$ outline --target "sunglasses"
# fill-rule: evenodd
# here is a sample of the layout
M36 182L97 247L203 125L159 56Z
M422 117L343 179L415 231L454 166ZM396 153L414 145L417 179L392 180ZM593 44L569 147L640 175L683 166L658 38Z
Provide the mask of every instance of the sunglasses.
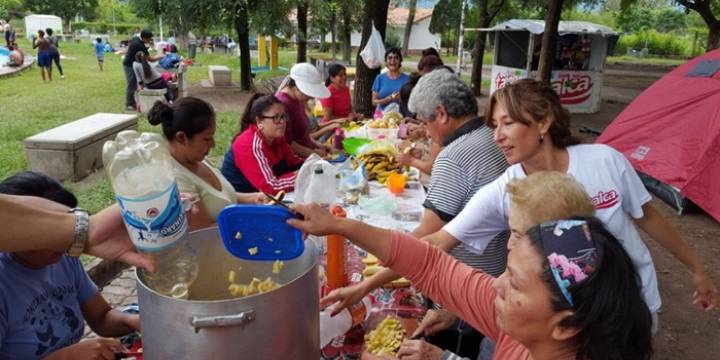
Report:
M273 123L276 124L280 124L287 121L288 119L287 115L285 114L279 114L277 115L271 116L261 115L260 118L263 119L272 119Z

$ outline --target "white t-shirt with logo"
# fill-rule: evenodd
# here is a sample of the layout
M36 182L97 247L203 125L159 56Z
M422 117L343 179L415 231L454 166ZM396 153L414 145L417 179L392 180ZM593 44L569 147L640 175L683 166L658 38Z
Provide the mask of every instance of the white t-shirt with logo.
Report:
M590 196L596 208L596 216L621 243L634 263L642 283L642 292L647 305L652 312L658 311L661 305L655 268L648 249L642 240L632 220L644 217L642 206L652 199L634 169L622 154L608 146L599 144L591 145L577 145L568 147L569 159L568 173L583 185ZM506 184L513 178L521 179L527 176L519 163L510 167L496 180L480 189L457 216L442 228L455 238L478 252L482 252L498 232L508 230L509 198L505 189Z

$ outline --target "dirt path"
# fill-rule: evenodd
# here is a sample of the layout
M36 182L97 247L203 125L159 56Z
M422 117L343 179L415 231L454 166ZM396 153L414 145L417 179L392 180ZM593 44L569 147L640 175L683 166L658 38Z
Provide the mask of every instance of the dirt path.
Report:
M667 251L645 235L641 235L650 249L656 267L663 306L660 316L660 328L655 338L655 359L707 359L718 358L720 352L720 312L702 313L691 305L691 296L694 288L691 277L685 267ZM686 214L679 216L673 208L656 198L652 203L679 231L686 243L696 251L715 280L716 284L720 284L720 224L709 216L703 213ZM598 114L572 116L573 128L577 130L583 126L603 129L624 109L625 105L605 102ZM581 135L586 142L595 139L587 135Z

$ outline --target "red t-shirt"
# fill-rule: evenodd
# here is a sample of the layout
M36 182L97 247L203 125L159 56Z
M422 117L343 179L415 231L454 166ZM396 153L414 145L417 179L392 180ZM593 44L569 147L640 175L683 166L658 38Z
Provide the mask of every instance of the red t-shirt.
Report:
M330 92L330 97L320 100L322 107L332 109L332 116L334 117L341 118L348 117L352 109L350 93L349 89L346 85L338 90L334 85L331 84L327 87Z

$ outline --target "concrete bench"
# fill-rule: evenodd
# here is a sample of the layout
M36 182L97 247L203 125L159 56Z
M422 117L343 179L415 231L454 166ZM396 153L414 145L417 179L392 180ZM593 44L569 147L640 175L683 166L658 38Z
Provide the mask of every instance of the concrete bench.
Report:
M34 135L24 140L24 146L29 166L31 170L44 173L60 181L67 180L78 181L94 171L103 167L102 158L102 147L105 141L113 139L117 133L123 130L138 128L138 116L133 114L120 114L98 113Z
M210 83L214 86L232 86L231 77L231 70L227 66L213 65L208 66L209 77Z

